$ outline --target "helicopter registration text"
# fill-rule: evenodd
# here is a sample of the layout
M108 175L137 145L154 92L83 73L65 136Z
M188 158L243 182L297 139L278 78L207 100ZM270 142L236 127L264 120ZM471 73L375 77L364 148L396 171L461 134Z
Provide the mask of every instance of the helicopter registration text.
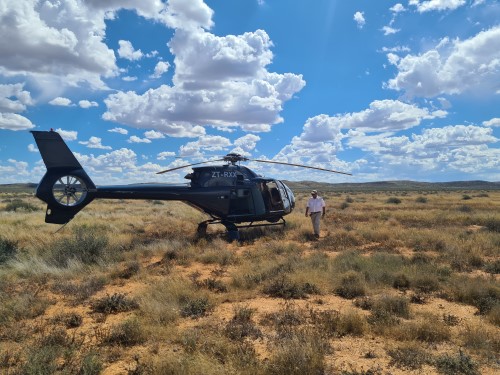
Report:
M236 178L236 172L227 171L223 172L215 171L213 172L212 173L212 178Z

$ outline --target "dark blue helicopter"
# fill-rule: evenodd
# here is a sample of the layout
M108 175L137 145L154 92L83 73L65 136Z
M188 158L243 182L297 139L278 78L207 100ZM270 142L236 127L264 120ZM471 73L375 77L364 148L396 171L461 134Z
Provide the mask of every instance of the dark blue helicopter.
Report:
M182 201L208 214L211 218L198 224L198 235L204 235L209 224L221 224L225 226L231 239L239 239L238 228L274 225L285 225L284 216L292 212L295 206L295 198L290 188L280 180L261 177L248 168L237 164L242 161L252 161L295 166L350 175L349 173L295 164L264 160L249 159L238 154L231 153L220 159L186 165L158 172L159 174L197 165L222 161L224 165L194 167L192 172L185 176L191 183L182 185L158 184L144 184L96 186L58 133L54 131L31 131L39 149L47 170L36 190L36 196L47 204L45 223L66 224L82 209L92 201L99 198L114 199L134 199L175 200Z

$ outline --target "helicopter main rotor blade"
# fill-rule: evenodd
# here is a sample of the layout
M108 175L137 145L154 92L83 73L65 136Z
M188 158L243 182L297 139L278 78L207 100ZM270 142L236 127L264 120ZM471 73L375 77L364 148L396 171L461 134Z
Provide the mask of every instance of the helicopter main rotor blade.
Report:
M158 172L155 174L161 174L188 167L196 165L204 164L213 162L222 161L225 159L215 159L217 160L212 160L201 162L190 164L184 165L182 166L169 169Z
M293 166L306 168L324 171L341 174L348 175L353 176L351 175L353 174L344 172L327 169L309 166L304 165L296 164L281 162L265 160L249 159L247 160L249 160L258 162L276 164Z

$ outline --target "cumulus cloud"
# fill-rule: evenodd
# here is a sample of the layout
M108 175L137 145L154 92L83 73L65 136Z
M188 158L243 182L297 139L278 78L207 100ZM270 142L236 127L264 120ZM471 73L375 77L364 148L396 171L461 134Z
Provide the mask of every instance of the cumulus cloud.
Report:
M108 130L108 132L112 132L117 133L124 135L127 135L128 134L128 130L124 129L125 128L116 127L115 128Z
M499 149L488 148L488 144L496 143L500 140L493 135L492 129L470 125L454 125L441 128L424 129L421 134L414 134L410 137L406 136L399 136L395 137L388 134L367 135L358 131L352 131L347 134L349 147L359 148L379 157L379 161L387 165L399 166L403 165L410 166L417 166L426 170L437 170L451 166L455 169L464 172L470 172L474 170L499 168L500 153Z
M472 92L478 94L489 94L498 92L500 79L500 25L484 31L464 41L458 40L450 41L446 40L437 47L419 55L408 55L400 59L396 65L398 72L395 78L388 81L387 87L397 90L403 90L410 96L431 97L443 94L460 94L466 92Z
M418 12L422 13L432 11L436 11L453 10L458 8L466 4L466 0L428 0L424 1L418 0L410 0L408 5L415 6Z
M65 141L73 141L77 139L77 136L78 132L76 131L69 131L59 128L55 130L58 132Z
M384 26L382 29L382 30L386 36L389 35L395 34L400 31L400 29L396 29L392 27L388 26Z
M500 118L493 118L487 121L485 121L482 123L484 126L493 127L500 127Z
M167 135L177 137L196 137L205 134L203 127L207 125L222 127L238 126L247 131L269 131L271 125L284 121L279 115L285 102L305 86L302 76L289 73L281 74L269 72L265 67L272 62L271 41L265 31L259 30L241 35L216 36L203 30L197 29L188 31L178 29L169 44L170 50L175 57L174 61L176 68L173 78L174 86L162 85L155 89L150 89L141 95L134 92L120 92L111 95L105 100L107 110L102 117L106 120L118 122L137 128L152 128Z
M89 148L100 149L105 149L109 150L113 148L111 147L102 145L102 139L98 137L93 136L91 137L90 137L89 141L80 141L79 143L83 145L85 145Z
M119 48L117 52L119 57L132 61L138 60L142 58L143 54L141 50L135 50L130 41L123 40L119 40Z
M161 152L157 154L157 159L160 160L167 160L165 159L173 157L175 156L175 152L170 152L164 151L166 152Z
M165 135L160 132L159 132L152 130L150 131L146 131L144 134L146 138L151 139L158 139L165 138Z
M255 149L257 142L261 139L259 136L252 134L248 134L239 138L234 141L234 147L235 145L238 149L243 151L247 153Z
M225 149L231 145L231 141L226 137L211 135L204 135L199 137L197 141L190 142L180 147L179 152L179 156L186 157L203 157L203 151L220 151Z
M400 13L406 11L406 8L400 3L398 3L396 4L390 8L390 11L394 13Z
M98 105L98 103L94 101L82 100L81 99L78 103L78 105L82 108L87 109L93 107L97 107Z
M49 104L56 106L67 106L65 107L71 106L73 105L71 100L67 98L61 97L57 97L50 101L49 100Z
M29 91L24 90L24 84L0 84L0 129L7 130L15 130L13 131L24 130L34 128L34 126L29 119L19 114L19 112L23 112L28 108L26 107L34 104Z
M29 144L28 147L28 151L31 152L39 152L39 151L34 144Z
M362 29L366 22L364 16L364 12L357 11L354 15L353 18L356 23L358 28L361 29Z
M160 77L169 70L170 66L170 65L168 62L160 61L156 64L154 71L154 73L150 76L153 78L158 78Z
M151 140L147 138L141 138L136 136L132 136L126 141L129 143L151 143Z

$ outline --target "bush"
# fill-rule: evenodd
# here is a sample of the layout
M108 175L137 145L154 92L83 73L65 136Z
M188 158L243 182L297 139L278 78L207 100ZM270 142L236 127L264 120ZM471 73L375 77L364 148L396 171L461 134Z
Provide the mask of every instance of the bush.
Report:
M395 366L402 369L409 370L416 370L421 369L423 365L431 362L431 356L426 352L417 346L415 345L410 345L391 350L389 350L388 353L391 358L389 365L391 366Z
M418 197L417 197L415 201L418 203L427 203L428 201L426 197L420 196Z
M127 298L126 295L119 293L115 293L112 295L107 295L104 297L96 300L91 303L91 308L93 312L108 314L113 314L130 311L139 307L138 303L135 301Z
M182 317L190 317L195 318L205 316L208 312L212 310L213 307L207 297L200 297L196 298L189 298L183 301L180 312Z
M117 325L113 326L109 332L105 336L103 342L108 345L112 345L117 344L123 346L132 346L144 343L146 340L146 335L141 328L140 324L136 318L132 318Z
M338 295L344 298L351 299L362 296L366 296L366 288L365 284L364 279L361 274L355 271L350 271L341 276L339 285L333 291Z
M22 211L31 212L39 210L37 206L31 204L23 201L20 199L15 199L6 205L6 206L4 210L9 212L13 212Z
M257 338L262 336L261 332L253 323L251 318L255 310L248 307L238 307L234 309L234 314L233 318L229 321L224 329L224 333L229 339L237 341L245 338L246 337Z
M465 194L462 196L462 200L469 200L473 198L469 195Z
M480 375L477 363L473 361L471 357L461 351L460 350L458 355L453 356L446 354L439 357L435 360L435 364L439 372L448 375L455 375L459 374L470 375Z
M75 227L73 233L73 237L61 239L54 242L49 253L49 261L59 267L67 267L68 263L72 260L80 261L85 264L97 264L103 257L107 248L108 242L108 237L95 227L85 226Z
M0 238L0 265L6 262L10 259L14 257L17 251L17 246L16 242L5 239L1 237Z
M401 202L402 201L398 198L396 197L391 197L386 200L386 203L391 204L400 204Z
M307 297L307 294L319 294L319 289L313 284L308 283L300 284L290 281L285 275L281 275L269 283L264 287L263 292L268 295L275 298L294 299L298 299Z

